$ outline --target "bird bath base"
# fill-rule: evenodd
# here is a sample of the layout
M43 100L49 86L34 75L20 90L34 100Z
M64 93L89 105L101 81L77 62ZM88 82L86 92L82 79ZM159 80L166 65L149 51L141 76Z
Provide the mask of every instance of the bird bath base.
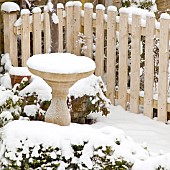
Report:
M69 88L77 81L80 79L87 77L94 73L95 65L94 61L89 58L86 57L76 56L72 54L66 53L52 53L54 54L49 54L33 55L35 56L29 58L27 62L28 70L29 68L30 72L44 79L52 89L52 99L51 104L46 114L45 119L46 122L53 123L63 126L65 126L69 125L71 121L71 117L67 106L66 100L68 93ZM68 67L70 67L70 70L68 70ZM75 72L73 71L76 70Z
M54 96L51 102L51 104L46 114L45 119L46 122L51 123L57 124L62 126L66 126L70 124L71 119L69 111L67 107L66 101L66 97L62 96L56 96L55 98Z

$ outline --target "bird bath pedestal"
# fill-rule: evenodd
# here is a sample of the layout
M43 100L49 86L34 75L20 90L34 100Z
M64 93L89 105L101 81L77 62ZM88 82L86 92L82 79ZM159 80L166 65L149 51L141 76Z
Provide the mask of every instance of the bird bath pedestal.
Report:
M28 70L29 68L30 72L42 78L51 86L52 90L52 99L51 104L46 114L45 119L46 122L53 123L63 126L66 126L70 124L71 120L70 114L66 103L66 100L68 93L69 88L77 81L80 79L90 76L94 71L95 67L95 65L94 61L89 58L81 56L76 56L72 54L68 53L54 53L50 54L41 54L35 55L29 58L27 62Z

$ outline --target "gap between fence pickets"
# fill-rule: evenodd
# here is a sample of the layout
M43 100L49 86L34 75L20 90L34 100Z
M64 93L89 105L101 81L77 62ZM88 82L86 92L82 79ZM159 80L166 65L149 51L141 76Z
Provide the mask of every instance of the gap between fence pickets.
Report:
M152 104L153 102L152 106L154 109L158 109L158 94L154 94L153 97L153 101ZM139 96L139 105L144 105L144 91L140 91ZM167 112L170 112L170 97L168 97L167 102ZM130 90L127 90L127 102L130 102ZM116 90L115 93L115 99L118 99L118 94L119 96L118 91L119 90Z

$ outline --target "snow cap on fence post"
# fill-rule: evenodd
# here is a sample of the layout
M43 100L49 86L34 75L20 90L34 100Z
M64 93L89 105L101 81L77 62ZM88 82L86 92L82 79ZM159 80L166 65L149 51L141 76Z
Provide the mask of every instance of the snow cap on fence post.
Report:
M61 3L57 3L57 9L64 9L64 5Z
M66 7L74 6L74 2L73 1L69 1L66 3Z
M123 7L119 9L119 12L122 13L129 13L128 8Z
M22 9L21 12L21 17L23 15L30 14L30 13L29 9Z
M109 6L107 9L107 11L117 12L117 7L115 6Z
M89 8L93 9L93 4L88 2L89 3L86 3L84 4L84 8Z
M162 13L160 17L160 19L170 20L168 19L170 19L170 15L167 13Z
M96 7L96 10L103 10L104 12L105 8L104 5L100 4L99 3Z
M146 18L147 17L155 18L155 14L153 12L149 12L149 10L146 14Z
M74 1L74 6L81 7L82 5L83 4L79 1Z
M1 11L7 12L7 13L20 11L20 9L19 5L13 2L4 2L1 6Z
M35 13L41 13L41 8L40 7L36 7L34 8L33 8L32 12Z

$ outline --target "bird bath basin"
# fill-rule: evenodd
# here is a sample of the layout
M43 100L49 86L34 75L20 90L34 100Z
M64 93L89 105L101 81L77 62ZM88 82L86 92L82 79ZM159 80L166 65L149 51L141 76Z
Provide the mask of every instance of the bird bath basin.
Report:
M27 62L27 65L30 72L44 79L52 89L52 99L51 104L46 114L45 119L46 122L53 123L63 126L66 126L70 124L71 120L70 114L66 103L66 96L67 98L69 88L77 81L80 79L90 76L94 71L96 66L95 65L94 61L87 57L82 56L78 56L68 53L52 53L50 54L41 54L35 55L29 58Z

